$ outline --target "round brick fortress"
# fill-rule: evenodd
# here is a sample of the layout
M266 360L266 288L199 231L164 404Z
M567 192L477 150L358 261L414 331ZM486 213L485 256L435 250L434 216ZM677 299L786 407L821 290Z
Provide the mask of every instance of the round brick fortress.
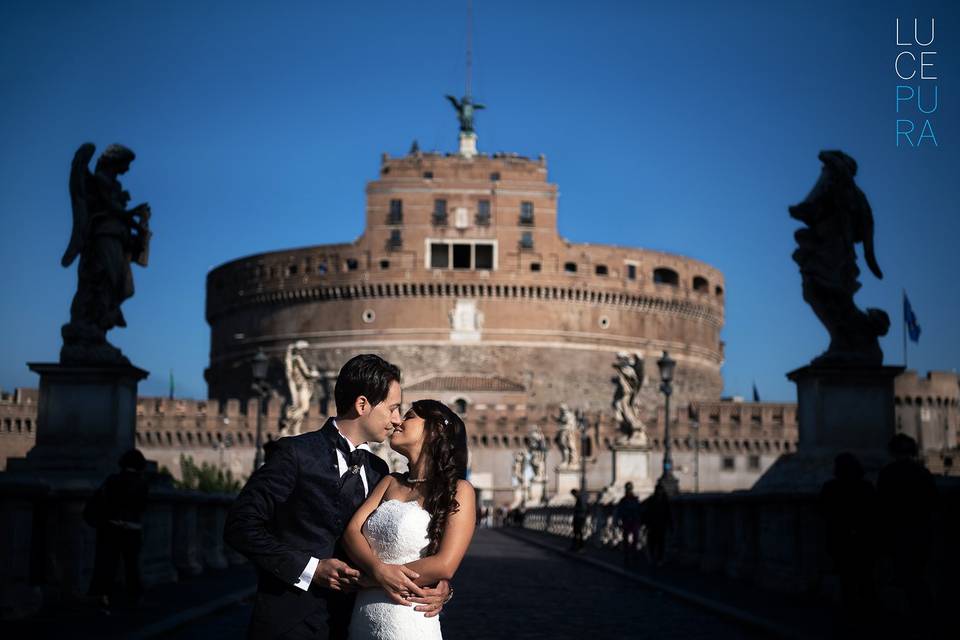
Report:
M211 359L206 375L210 397L222 400L251 396L249 360L260 347L271 359L270 377L276 389L284 389L282 361L288 343L307 340L306 360L332 377L349 356L375 351L402 368L406 386L449 402L491 396L477 380L495 379L508 386L516 402L541 408L566 403L598 409L609 409L615 389L613 364L618 352L642 353L648 380L643 392L652 419L659 404L656 361L665 349L678 361L675 390L677 405L720 398L723 355L724 282L721 272L703 262L657 251L569 242L557 233L557 186L547 181L546 161L503 155L469 157L418 152L399 158L383 157L379 179L367 184L366 229L356 242L277 251L237 259L213 269L207 277L207 319L211 327ZM470 381L460 388L450 380Z

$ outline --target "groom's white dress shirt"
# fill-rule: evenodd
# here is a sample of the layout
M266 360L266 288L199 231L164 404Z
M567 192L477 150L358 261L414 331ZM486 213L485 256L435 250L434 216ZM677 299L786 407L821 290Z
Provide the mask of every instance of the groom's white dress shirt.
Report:
M319 559L312 556L295 586L306 591L312 582L314 575L319 563ZM348 472L348 466L346 457L338 447L336 451L338 462L339 474L341 477ZM365 497L369 494L369 489L365 466L361 464L360 475L363 484ZM363 443L355 447L349 439L344 437L347 442L351 452L357 449L363 449L370 452L370 449L367 443ZM341 432L334 419L333 423L337 430L339 434Z

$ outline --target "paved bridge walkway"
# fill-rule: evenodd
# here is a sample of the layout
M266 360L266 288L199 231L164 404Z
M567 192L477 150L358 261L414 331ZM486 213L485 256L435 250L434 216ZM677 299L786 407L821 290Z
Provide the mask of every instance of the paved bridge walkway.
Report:
M714 640L770 637L761 631L639 583L627 576L571 558L541 545L536 545L497 530L480 529L455 580L455 599L446 607L442 620L444 636L452 640L487 639L580 639L655 638L662 640L673 638ZM163 637L185 640L214 640L242 637L251 609L249 602L244 602L185 626Z

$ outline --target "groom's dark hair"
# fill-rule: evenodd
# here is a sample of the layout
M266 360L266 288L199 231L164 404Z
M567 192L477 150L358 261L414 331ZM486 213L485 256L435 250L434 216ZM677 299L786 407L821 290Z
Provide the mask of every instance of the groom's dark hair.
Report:
M386 398L391 382L400 382L401 373L398 367L373 354L361 354L351 359L341 368L336 381L334 392L337 414L342 417L350 414L358 397L363 395L374 407Z

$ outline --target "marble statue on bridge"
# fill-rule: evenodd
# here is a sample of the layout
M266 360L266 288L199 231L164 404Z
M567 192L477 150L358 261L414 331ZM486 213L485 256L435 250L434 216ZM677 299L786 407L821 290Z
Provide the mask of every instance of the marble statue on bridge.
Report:
M70 309L70 321L61 328L63 343L60 358L61 364L110 365L130 365L120 350L107 341L106 333L114 327L127 327L126 321L120 308L123 302L135 294L131 263L147 267L151 234L148 226L152 211L146 202L127 210L130 194L123 188L117 177L127 172L135 156L133 151L119 144L109 145L97 160L94 173L89 172L89 164L97 147L91 143L84 143L74 154L69 181L73 223L70 241L61 261L62 266L69 267L79 257L77 288Z
M825 352L813 360L812 365L854 364L880 366L884 357L878 339L889 331L889 316L881 309L869 308L865 312L859 309L852 298L860 287L855 245L862 242L864 258L871 272L880 280L883 276L874 253L874 223L871 208L864 194L855 183L857 164L853 158L841 151L820 151L819 158L823 165L819 178L804 201L789 208L790 216L808 225L794 232L797 247L792 256L801 269L803 298L830 333L830 344Z

